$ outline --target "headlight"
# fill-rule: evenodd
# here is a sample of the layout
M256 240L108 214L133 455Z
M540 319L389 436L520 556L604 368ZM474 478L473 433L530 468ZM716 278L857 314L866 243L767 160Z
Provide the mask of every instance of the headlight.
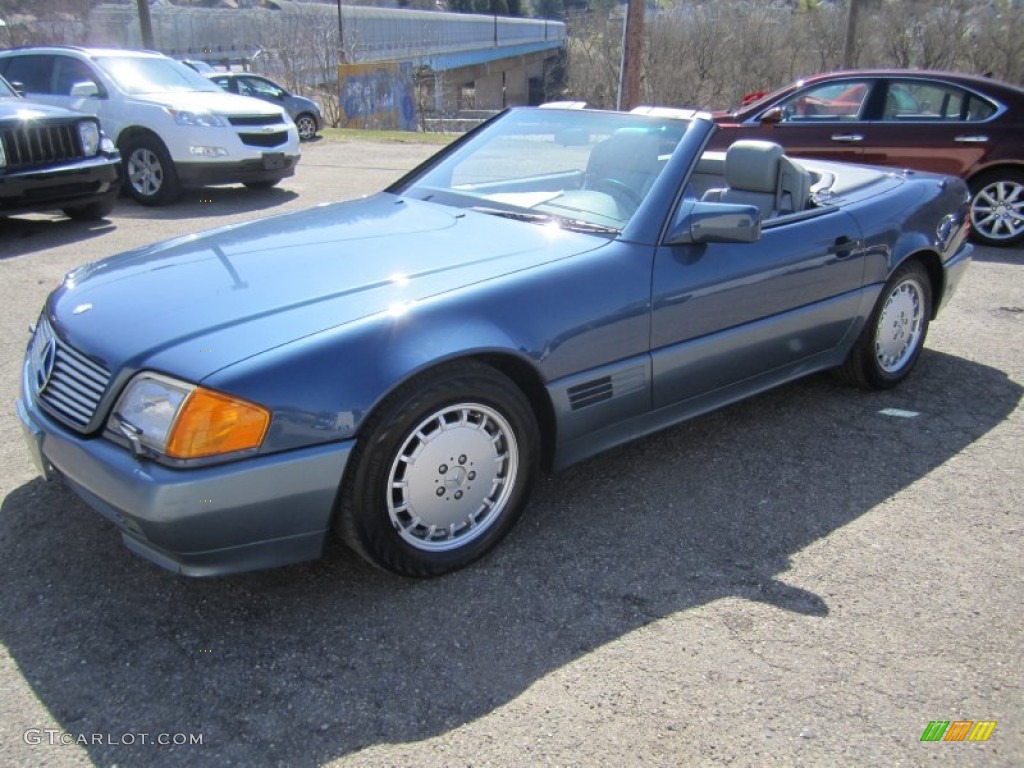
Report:
M0 168L6 167L7 161L5 152L2 141L0 141Z
M211 112L167 109L178 125L202 127L227 127L228 123L225 118Z
M270 420L270 413L259 405L155 373L143 373L133 379L122 394L108 423L109 428L129 438L133 444L172 458L191 459L235 452L259 447L265 436Z
M91 157L97 154L99 150L101 140L101 136L98 124L93 121L80 121L77 126L83 152L87 157Z

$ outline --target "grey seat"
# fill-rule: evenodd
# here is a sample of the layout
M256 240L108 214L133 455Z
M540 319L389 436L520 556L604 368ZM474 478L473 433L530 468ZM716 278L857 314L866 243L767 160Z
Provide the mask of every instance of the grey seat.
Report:
M752 205L759 209L763 218L804 210L808 204L812 179L811 174L784 155L782 147L775 143L758 140L738 140L728 148L725 158L725 175L726 187L710 189L702 196L702 200Z

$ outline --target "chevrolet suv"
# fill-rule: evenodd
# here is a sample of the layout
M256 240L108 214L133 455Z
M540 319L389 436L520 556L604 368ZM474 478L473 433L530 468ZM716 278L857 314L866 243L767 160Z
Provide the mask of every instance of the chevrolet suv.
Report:
M298 133L294 124L282 107L244 96L230 94L183 64L156 52L52 46L20 48L0 51L0 75L32 100L96 115L121 152L124 166L124 191L143 205L161 205L174 201L183 189L239 182L251 188L268 188L294 173L300 154Z
M95 220L104 218L113 208L119 190L120 157L112 142L104 136L95 117L51 106L33 103L21 97L0 76L0 217L15 214L60 210L74 220Z

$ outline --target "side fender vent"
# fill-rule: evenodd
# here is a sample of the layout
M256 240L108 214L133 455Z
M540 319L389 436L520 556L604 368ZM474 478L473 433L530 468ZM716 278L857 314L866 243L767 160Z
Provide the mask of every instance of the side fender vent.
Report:
M575 411L593 405L642 389L646 383L646 375L643 366L634 367L574 385L566 389L571 409Z
M586 382L570 387L567 391L572 410L577 410L603 401L610 400L613 396L612 376L605 376L600 378Z

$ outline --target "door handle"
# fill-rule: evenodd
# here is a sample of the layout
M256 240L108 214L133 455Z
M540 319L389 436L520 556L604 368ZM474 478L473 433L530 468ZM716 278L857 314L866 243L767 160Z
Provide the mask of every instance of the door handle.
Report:
M863 141L864 136L860 134L833 134L830 140L839 142L850 143Z
M827 249L828 253L835 255L840 259L849 258L861 245L861 240L844 235L837 238L831 246Z
M989 137L986 135L967 135L963 136L958 136L953 140L959 143L984 143L989 141Z

